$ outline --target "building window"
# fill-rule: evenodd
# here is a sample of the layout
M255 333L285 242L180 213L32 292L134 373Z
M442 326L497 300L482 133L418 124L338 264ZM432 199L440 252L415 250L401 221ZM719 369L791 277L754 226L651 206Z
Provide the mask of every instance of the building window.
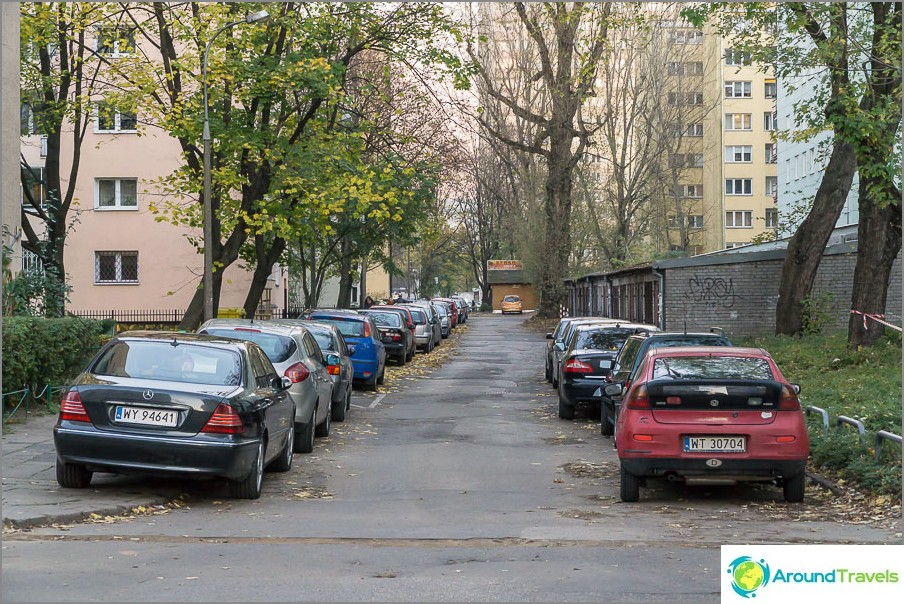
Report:
M693 137L703 137L703 123L693 123L691 124L687 124L685 130L685 135Z
M752 98L752 83L749 81L729 81L725 83L725 98Z
M752 211L727 211L725 223L726 228L752 228Z
M776 130L776 116L775 112L764 112L764 131L772 131Z
M728 163L748 163L752 162L752 146L727 146L725 153L725 161Z
M42 134L40 130L34 105L28 102L24 102L20 104L20 136L28 136Z
M137 179L96 179L96 189L95 208L98 209L102 208L137 209Z
M702 153L689 153L685 154L679 153L670 155L670 167L676 168L687 167L693 167L698 168L703 166L704 157Z
M726 195L752 195L752 179L735 178L737 179L726 179L725 184L725 189Z
M703 198L703 184L690 184L683 186L684 192L684 196L690 198Z
M767 196L773 196L773 197L777 195L777 176L765 176L765 192Z
M748 66L752 64L750 52L733 49L728 49L725 54L725 64L728 65Z
M668 44L689 44L698 45L703 43L703 32L699 30L687 29L669 30L667 37Z
M104 102L100 102L96 104L95 128L95 132L135 132L137 128L137 117L136 113L117 109Z
M765 143L765 162L768 163L773 164L777 163L777 145L774 143Z
M766 80L765 85L765 98L770 99L775 99L777 96L777 85L776 81L772 80Z
M703 62L675 62L669 62L667 65L667 71L668 75L703 75Z
M138 251L105 252L95 251L95 284L120 283L138 283Z
M99 29L97 33L96 44L96 49L99 54L111 57L117 57L130 56L135 53L135 43L134 30L122 27L109 27Z
M725 130L745 130L747 131L752 130L752 114L748 113L727 113L725 116Z
M747 245L749 244L747 243L731 242L725 244L725 249L732 249Z
M778 228L778 208L767 208L765 211L765 228Z
M704 225L702 215L688 215L684 217L684 223L687 228L696 229L702 229ZM679 217L674 215L668 217L668 227L675 229L680 228L682 222Z
M667 71L668 75L683 75L684 71L684 64L681 62L669 62L667 66Z
M21 170L21 184L22 188L21 201L26 210L35 210L32 201L41 207L45 207L46 199L46 189L44 177L44 167L39 167L23 168Z
M703 92L668 92L668 102L670 106L683 105L703 105Z
M42 261L38 255L28 250L23 249L21 259L21 269L23 273L42 275L44 274L44 269Z

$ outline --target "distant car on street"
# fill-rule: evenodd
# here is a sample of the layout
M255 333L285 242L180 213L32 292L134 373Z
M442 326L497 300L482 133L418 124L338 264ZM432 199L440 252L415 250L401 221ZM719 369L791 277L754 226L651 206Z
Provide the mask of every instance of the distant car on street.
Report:
M523 313L523 303L521 299L518 295L506 295L501 302L501 310L502 314L516 313L519 314Z

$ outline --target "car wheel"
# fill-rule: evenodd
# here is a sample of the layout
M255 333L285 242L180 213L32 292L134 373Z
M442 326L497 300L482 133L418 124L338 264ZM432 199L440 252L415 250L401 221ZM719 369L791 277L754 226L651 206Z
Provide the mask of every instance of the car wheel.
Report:
M570 405L564 400L560 396L559 401L558 414L559 418L569 420L573 420L575 415L575 411L574 407Z
M639 499L639 495L640 481L638 477L621 468L620 473L620 497L623 502L637 502Z
M342 422L345 420L346 412L348 405L349 398L347 394L338 403L334 402L331 408L332 418L333 421Z
M614 433L614 419L611 415L607 404L601 402L601 434L604 436L612 436Z
M88 488L94 472L88 470L85 466L78 464L65 463L58 458L56 460L56 478L59 485L66 488Z
M332 404L325 415L324 419L321 423L316 425L315 432L315 436L320 437L328 437L330 433L331 424L332 408Z
M376 380L376 384L381 385L384 383L385 377L385 366L384 368L380 373Z
M262 486L264 463L264 442L262 438L259 443L256 457L251 470L245 479L229 482L229 488L231 496L235 498L246 499L258 499L262 491Z
M398 365L400 367L405 365L407 360L407 352L403 352L400 356L398 356L396 360Z
M286 472L291 469L293 460L294 440L294 429L288 432L284 448L280 456L270 464L270 469L275 472Z
M550 369L548 361L547 360L545 367L545 378L547 382L551 382L552 378Z
M312 414L308 421L300 431L296 431L294 442L294 451L300 453L312 453L314 446L315 412L312 412Z
M406 361L412 361L415 355L415 349L411 349L413 350L410 350L406 358Z
M806 476L806 472L800 472L798 475L783 478L783 494L786 502L798 503L803 501L805 492Z

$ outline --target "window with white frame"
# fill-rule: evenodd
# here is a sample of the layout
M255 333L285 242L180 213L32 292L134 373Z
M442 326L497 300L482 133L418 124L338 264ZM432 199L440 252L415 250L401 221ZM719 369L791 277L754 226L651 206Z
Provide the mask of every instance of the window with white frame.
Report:
M694 106L695 105L703 105L704 101L703 93L695 91L686 93L686 104Z
M809 173L812 174L817 171L817 167L816 154L815 149L811 148L808 152Z
M669 62L667 65L667 75L684 75L684 62Z
M752 162L752 146L746 145L741 146L726 146L725 159L726 163L748 163Z
M683 186L684 190L684 197L693 198L703 198L703 184L689 184Z
M23 249L21 259L21 269L23 273L43 275L44 271L43 263L38 255L28 250Z
M669 228L673 228L675 229L680 228L682 221L686 227L692 229L699 229L703 228L703 215L690 215L684 216L683 222L677 215L672 215L668 217L668 222Z
M21 202L26 212L30 209L34 209L34 204L38 204L41 208L45 207L46 201L46 195L45 174L44 167L31 167L27 169L23 167L21 171L20 185L22 189L21 196Z
M765 176L765 194L768 196L777 196L777 176Z
M724 88L725 98L752 98L752 82L748 81L727 81Z
M765 228L778 228L778 208L766 208L765 213Z
M690 62L685 62L685 75L704 75L704 66L703 62L699 61L694 61Z
M137 209L137 179L131 178L121 178L115 179L99 178L95 180L95 209Z
M97 30L96 41L96 50L98 54L113 57L117 57L130 56L135 54L135 38L133 29L124 27L104 27Z
M765 143L765 162L768 163L773 164L777 163L777 147L776 143Z
M777 129L776 122L776 116L775 112L764 112L764 131L773 131Z
M734 49L727 49L725 55L725 64L728 65L747 66L751 65L752 61L751 52Z
M110 132L136 132L137 128L137 114L134 112L118 109L105 102L98 102L95 106L95 132L103 133Z
M726 215L725 224L726 228L752 228L752 211L726 211L725 217Z
M764 85L765 93L765 98L770 99L775 99L777 96L777 84L775 80L766 80Z
M95 251L95 284L104 284L138 283L138 251Z
M725 130L742 130L747 131L752 130L752 114L748 113L725 113Z
M690 123L692 124L687 124L685 132L685 136L699 137L703 136L703 123Z
M676 29L668 32L667 37L667 42L670 44L681 44L698 45L703 43L703 32L699 30L689 29Z
M725 191L726 195L752 195L752 179L734 178L734 179L725 179Z
M670 155L670 167L703 167L704 155L701 153L678 153Z

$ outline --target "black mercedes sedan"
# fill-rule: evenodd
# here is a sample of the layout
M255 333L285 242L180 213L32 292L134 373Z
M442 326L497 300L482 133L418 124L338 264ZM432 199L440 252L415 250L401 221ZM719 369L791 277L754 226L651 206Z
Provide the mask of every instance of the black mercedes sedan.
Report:
M280 377L264 352L254 343L235 339L187 333L139 331L120 334L104 345L64 395L54 433L57 483L66 488L86 488L94 472L150 474L168 476L226 478L232 497L252 499L260 498L264 468L288 472L292 464L295 409L286 378Z

